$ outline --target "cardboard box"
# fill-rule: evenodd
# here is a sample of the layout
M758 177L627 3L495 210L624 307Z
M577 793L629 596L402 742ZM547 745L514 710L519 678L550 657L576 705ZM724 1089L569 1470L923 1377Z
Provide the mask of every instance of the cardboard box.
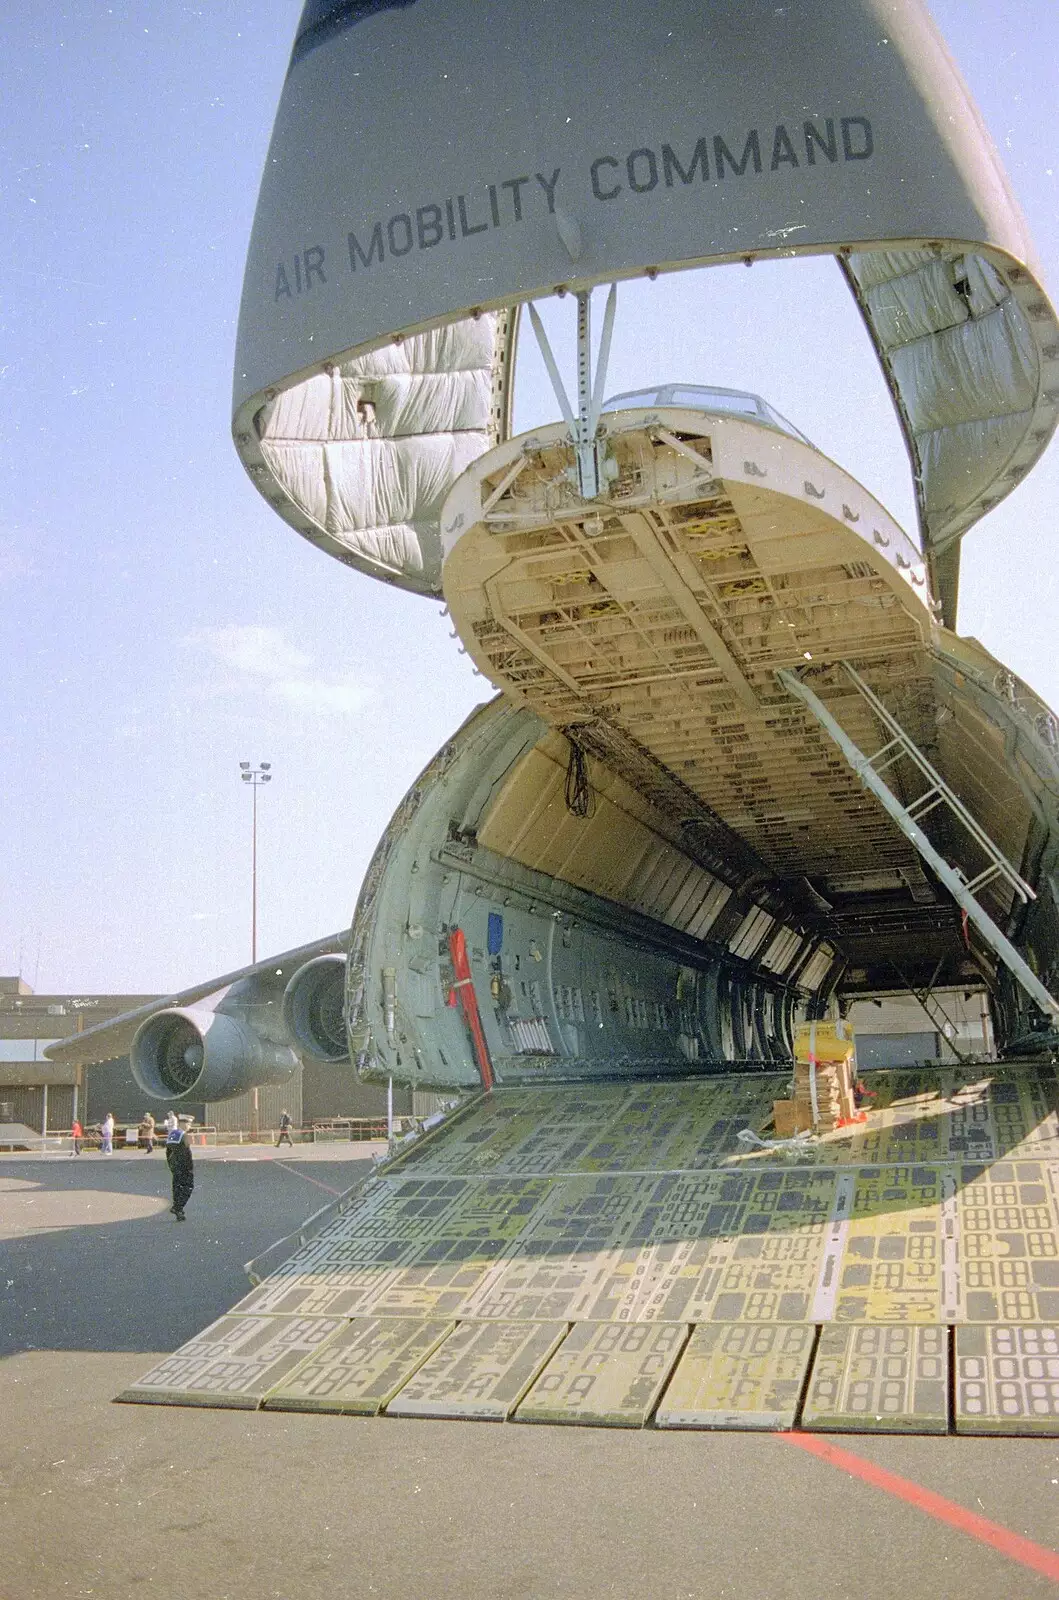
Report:
M789 1138L798 1133L809 1129L811 1113L808 1106L794 1100L776 1100L774 1104L774 1116L775 1134L777 1138Z

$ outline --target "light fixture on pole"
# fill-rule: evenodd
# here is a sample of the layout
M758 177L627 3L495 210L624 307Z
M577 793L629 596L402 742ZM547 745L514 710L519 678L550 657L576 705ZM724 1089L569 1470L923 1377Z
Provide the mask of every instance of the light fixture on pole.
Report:
M241 781L251 785L253 792L252 821L252 922L251 927L252 963L256 964L257 958L257 795L258 787L271 781L271 762L260 762L256 768L249 762L239 762Z

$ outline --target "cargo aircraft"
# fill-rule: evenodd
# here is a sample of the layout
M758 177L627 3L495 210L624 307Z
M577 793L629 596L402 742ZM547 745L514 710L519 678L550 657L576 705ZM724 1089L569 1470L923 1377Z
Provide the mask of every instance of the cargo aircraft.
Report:
M1059 416L1059 328L997 155L920 0L844 0L843 5L679 0L659 10L619 0L542 7L538 29L512 0L491 7L487 29L471 0L308 0L280 103L248 256L236 362L233 435L252 482L295 530L352 570L446 603L465 650L500 693L455 731L400 804L369 866L349 931L209 982L51 1048L54 1057L88 1063L128 1052L145 1095L212 1101L291 1074L301 1052L424 1090L758 1070L789 1062L795 1021L883 991L959 986L986 993L999 1054L1052 1054L1059 1042L1059 737L1052 710L956 624L961 538L1034 467ZM639 392L605 396L621 282L678 270L809 254L832 255L859 307L891 392L913 471L919 525L911 532L760 397L653 373ZM510 430L514 350L528 322L551 374L560 420L523 435ZM576 304L577 340L570 393L534 303L556 293ZM598 351L591 338L592 290L609 285Z

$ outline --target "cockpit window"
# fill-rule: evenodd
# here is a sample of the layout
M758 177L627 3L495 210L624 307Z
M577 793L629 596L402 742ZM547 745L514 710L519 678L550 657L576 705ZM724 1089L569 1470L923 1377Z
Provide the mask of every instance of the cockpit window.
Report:
M750 394L742 395L717 390L713 392L722 397L724 409L735 413L758 416L769 408L758 397ZM701 405L705 396L710 395L711 391L696 386L674 386L671 390L671 403L682 405Z
M726 414L745 416L799 439L809 445L809 440L761 397L752 393L702 385L668 384L641 390L621 393L604 400L604 411L639 409L657 406L673 406L688 407Z

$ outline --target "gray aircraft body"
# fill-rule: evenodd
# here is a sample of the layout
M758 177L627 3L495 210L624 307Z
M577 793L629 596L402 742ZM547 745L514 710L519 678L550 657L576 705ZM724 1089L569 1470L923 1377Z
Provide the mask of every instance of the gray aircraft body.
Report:
M351 568L448 603L461 641L500 694L457 730L403 799L371 862L349 933L206 984L51 1050L84 1063L129 1051L145 1094L215 1100L293 1071L297 1050L425 1089L762 1068L790 1060L794 1021L896 987L960 986L987 994L999 1051L1051 1053L1059 1042L1059 743L1051 710L956 625L960 540L1030 469L1049 441L1059 407L1059 329L998 161L950 58L918 0L849 0L839 8L689 1L658 12L620 0L594 0L526 30L524 8L449 0L387 5L309 0L298 30L250 243L236 363L233 434L252 481L297 531ZM605 402L606 350L616 327L611 293L596 372L588 327L593 287L674 270L811 253L833 255L856 299L892 393L914 472L919 526L913 534L760 398L673 381ZM570 400L546 340L562 422L512 437L509 409L516 340L541 296L560 290L579 302L578 384ZM419 138L408 140L406 106L415 100Z

